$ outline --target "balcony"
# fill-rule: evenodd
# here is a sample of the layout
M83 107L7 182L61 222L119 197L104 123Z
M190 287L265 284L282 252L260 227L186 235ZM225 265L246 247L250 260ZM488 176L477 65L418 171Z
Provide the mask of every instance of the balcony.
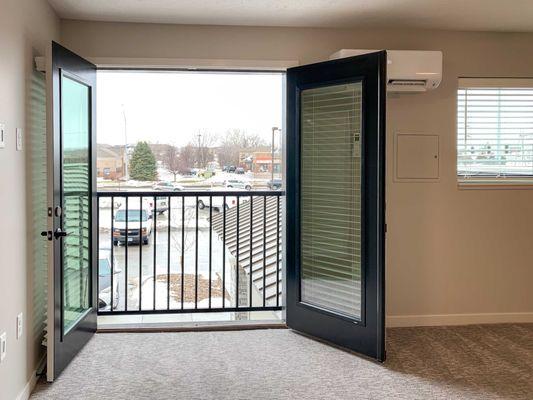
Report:
M241 313L268 312L277 316L282 307L282 243L281 228L284 198L284 191L272 191L118 191L98 193L98 270L99 316L171 314L233 313L238 317Z

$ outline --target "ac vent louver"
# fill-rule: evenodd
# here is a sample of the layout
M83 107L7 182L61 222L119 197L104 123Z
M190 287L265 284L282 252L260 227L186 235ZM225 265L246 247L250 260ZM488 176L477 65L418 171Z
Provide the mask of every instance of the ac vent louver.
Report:
M399 86L416 86L425 87L426 85L426 81L422 80L389 80L388 84L390 85Z
M412 50L387 50L387 91L391 92L406 93L411 92L416 93L420 93L436 89L440 84L442 80L442 51ZM379 50L359 49L342 49L330 56L330 59L338 59L349 57L358 56L375 52Z

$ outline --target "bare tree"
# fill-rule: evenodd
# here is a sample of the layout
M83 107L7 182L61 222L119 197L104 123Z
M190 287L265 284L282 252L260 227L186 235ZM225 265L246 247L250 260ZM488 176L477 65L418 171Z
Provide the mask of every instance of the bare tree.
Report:
M248 134L245 130L237 129L233 129L228 131L227 131L221 142L218 152L218 156L219 162L223 165L239 165L239 155L241 151L256 149L266 144L259 134Z
M208 162L214 160L214 154L213 149L218 139L216 135L210 132L203 130L199 130L196 134L194 140L189 144L196 147L195 166L201 168L205 168Z
M192 144L189 144L183 147L182 147L179 153L179 166L178 168L181 173L188 173L190 168L194 166L196 154L196 150Z
M178 229L180 232L182 228L181 225L183 225L184 233L183 237L184 241L178 240L171 240L172 248L179 254L181 254L182 250L186 253L194 246L196 240L195 231L195 226L196 210L195 206L190 205L185 199L187 198L182 196L181 202L185 202L184 212L183 217L185 218L181 221L181 215L179 221L180 226L171 225L171 229ZM176 225L177 221L176 220L171 223ZM178 209L181 209L181 203L178 207ZM190 199L194 199L191 196ZM174 219L178 217L174 217Z
M174 178L174 182L176 182L177 176L181 171L180 158L180 154L176 146L169 145L166 151L163 155L163 163L168 171L172 173Z

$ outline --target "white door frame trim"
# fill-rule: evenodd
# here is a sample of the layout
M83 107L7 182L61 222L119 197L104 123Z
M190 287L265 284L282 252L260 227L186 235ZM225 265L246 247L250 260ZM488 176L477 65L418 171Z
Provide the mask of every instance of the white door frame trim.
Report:
M216 70L243 70L266 71L278 71L282 72L291 67L298 66L299 62L295 60L266 60L230 59L199 59L177 58L134 58L112 57L88 57L88 60L95 64L99 68L153 69L183 69L194 70L198 69L207 70L211 69Z

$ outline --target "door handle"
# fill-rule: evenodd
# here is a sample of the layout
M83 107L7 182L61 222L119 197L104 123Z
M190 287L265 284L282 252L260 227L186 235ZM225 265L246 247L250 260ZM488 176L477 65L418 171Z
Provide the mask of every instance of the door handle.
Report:
M61 228L57 228L54 232L54 236L56 240L60 238L60 237L64 237L67 236L67 232L61 230Z
M42 231L41 234L41 236L48 238L46 239L50 241L53 239L53 235L52 231Z

